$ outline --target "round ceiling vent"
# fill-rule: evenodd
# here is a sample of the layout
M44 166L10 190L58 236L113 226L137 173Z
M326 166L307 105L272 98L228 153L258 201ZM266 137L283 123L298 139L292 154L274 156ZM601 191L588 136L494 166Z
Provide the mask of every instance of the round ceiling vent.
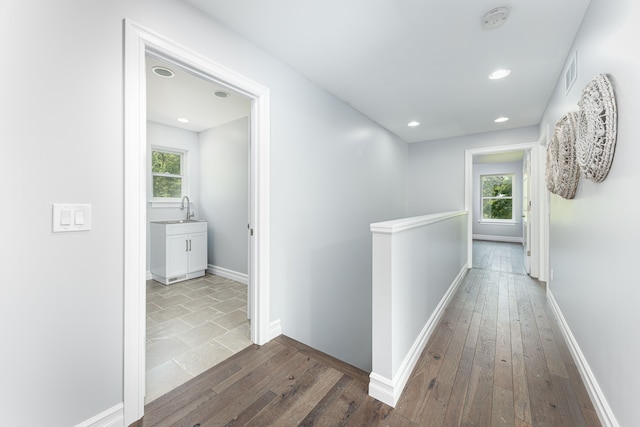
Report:
M171 78L174 77L175 73L171 70L168 68L160 66L153 66L152 69L153 73L161 77L167 78Z
M499 7L491 10L486 13L482 19L482 27L485 29L493 29L498 27L502 25L507 19L509 15L509 9L505 7Z

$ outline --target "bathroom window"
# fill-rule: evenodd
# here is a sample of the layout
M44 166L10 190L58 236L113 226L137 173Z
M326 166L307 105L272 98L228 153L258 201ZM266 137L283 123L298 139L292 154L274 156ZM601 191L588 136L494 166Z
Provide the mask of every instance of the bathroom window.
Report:
M186 173L185 169L185 152L155 148L152 148L151 155L151 164L152 198L156 201L178 201L183 197L185 186L185 177Z
M514 174L506 174L504 175L480 175L482 196L481 199L482 221L492 222L513 221L513 188Z

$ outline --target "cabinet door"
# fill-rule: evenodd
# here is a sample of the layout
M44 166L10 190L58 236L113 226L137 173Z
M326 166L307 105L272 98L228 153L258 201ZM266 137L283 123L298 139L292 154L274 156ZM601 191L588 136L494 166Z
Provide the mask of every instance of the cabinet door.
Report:
M198 233L190 234L188 238L190 239L189 266L189 272L193 272L197 271L206 270L208 266L207 247L207 232Z
M188 270L188 244L186 235L170 235L166 237L166 277L169 278L187 274Z

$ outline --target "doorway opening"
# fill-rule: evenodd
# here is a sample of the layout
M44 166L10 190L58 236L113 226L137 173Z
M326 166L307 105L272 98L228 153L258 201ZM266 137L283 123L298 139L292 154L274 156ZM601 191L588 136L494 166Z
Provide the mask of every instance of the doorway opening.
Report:
M537 142L504 146L465 150L465 208L468 212L468 265L474 265L473 245L474 237L478 240L490 240L523 244L522 248L526 273L543 281L541 263L544 246L541 242L540 218L545 209L542 205L544 201L539 195L541 191L539 180L541 175L539 156L539 148ZM500 206L508 205L510 209L507 215L502 214L495 216L487 213L496 199ZM507 181L513 179L513 187L509 186L507 191L493 191L492 183ZM486 178L485 189L481 184L483 177Z
M245 348L251 344L250 299L248 295L250 238L247 228L250 210L249 189L249 127L252 99L223 84L202 77L197 70L191 70L169 59L146 53L147 154L148 158L147 203L147 244L145 405Z
M147 205L147 150L146 125L147 119L146 76L145 64L147 54L165 58L205 79L222 85L251 99L251 110L249 124L249 171L249 219L248 226L249 242L248 291L250 303L247 312L252 321L251 342L264 345L270 338L269 309L269 206L270 197L269 166L269 90L222 65L156 34L129 20L125 20L124 97L124 178L124 361L124 413L125 425L129 425L144 416L145 377L146 275L147 249L146 245L147 227L146 209Z

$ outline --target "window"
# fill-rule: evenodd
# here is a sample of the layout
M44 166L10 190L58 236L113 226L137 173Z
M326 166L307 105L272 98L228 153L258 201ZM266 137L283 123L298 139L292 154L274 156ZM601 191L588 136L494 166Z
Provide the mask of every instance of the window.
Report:
M171 201L181 199L184 193L185 183L185 160L184 162L185 153L183 152L152 148L151 157L152 198L156 200Z
M512 192L514 176L512 173L508 175L481 175L481 185L482 221L513 221L513 192Z

